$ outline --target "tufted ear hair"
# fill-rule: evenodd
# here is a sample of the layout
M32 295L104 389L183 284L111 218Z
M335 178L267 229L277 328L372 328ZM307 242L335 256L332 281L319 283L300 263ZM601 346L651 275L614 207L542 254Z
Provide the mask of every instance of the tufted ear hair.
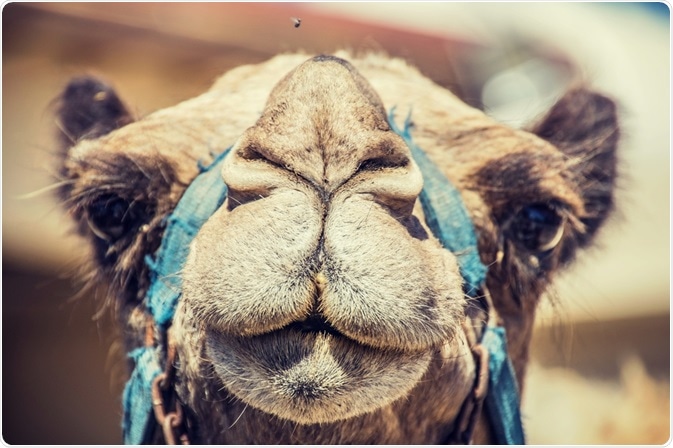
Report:
M570 90L561 97L542 120L531 128L531 132L553 144L568 156L568 165L577 183L584 201L585 213L581 219L586 231L577 237L579 245L584 246L590 243L593 237L613 208L613 199L617 170L617 158L616 151L620 135L616 104L611 99L581 86Z
M90 76L82 76L71 80L60 95L57 115L59 122L59 137L63 152L82 139L94 139L102 136L133 121L131 115L112 87L100 80Z

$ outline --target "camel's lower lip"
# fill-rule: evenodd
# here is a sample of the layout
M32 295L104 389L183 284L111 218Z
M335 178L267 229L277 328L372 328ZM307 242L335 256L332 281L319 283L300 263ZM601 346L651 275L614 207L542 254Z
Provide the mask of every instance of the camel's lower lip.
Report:
M408 393L425 373L431 358L431 351L412 353L390 350L379 350L363 345L327 328L319 331L306 330L297 325L291 325L280 330L254 337L237 337L210 330L206 334L206 353L225 388L242 401L262 411L300 423L318 423L340 420L381 408Z

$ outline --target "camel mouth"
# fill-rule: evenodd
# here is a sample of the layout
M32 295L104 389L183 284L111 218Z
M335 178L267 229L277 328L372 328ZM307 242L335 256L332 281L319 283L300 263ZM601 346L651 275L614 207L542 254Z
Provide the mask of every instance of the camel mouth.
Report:
M283 328L286 329L297 331L304 333L326 333L336 337L347 338L347 336L335 328L326 318L319 314L313 313L301 321L295 321Z
M214 330L206 330L205 351L224 387L241 401L264 412L301 424L327 423L345 419L381 408L406 395L418 382L427 370L434 350L413 353L379 349L364 345L344 335L320 317L314 316L295 322L275 331L255 336L233 336Z

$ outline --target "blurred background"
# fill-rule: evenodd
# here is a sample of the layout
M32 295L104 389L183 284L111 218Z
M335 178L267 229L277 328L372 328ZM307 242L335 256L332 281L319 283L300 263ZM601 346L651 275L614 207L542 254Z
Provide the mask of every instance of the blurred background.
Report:
M584 254L543 302L538 321L523 413L531 444L664 444L670 437L670 14L665 3L355 3L4 3L2 19L2 437L9 444L121 444L120 423L123 378L122 352L115 344L110 322L91 318L99 307L95 297L81 296L69 276L75 272L83 252L51 191L54 142L53 100L70 77L82 73L97 73L111 80L138 117L206 91L219 74L238 65L263 61L276 54L289 51L328 52L346 47L361 51L382 51L407 59L433 80L455 92L461 99L512 126L522 126L539 116L573 80L582 79L620 101L624 133L617 215L602 232L598 247ZM301 26L295 29L292 17L301 18Z

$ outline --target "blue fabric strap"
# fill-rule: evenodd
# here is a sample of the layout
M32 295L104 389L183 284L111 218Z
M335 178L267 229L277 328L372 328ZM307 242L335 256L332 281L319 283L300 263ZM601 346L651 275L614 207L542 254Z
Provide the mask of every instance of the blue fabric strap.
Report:
M136 445L145 442L152 413L152 383L155 377L161 373L156 347L141 347L129 353L129 357L135 361L135 367L123 391L123 413L122 428L124 443Z
M394 120L394 107L388 117L391 128L404 139L423 174L424 186L419 198L421 202L428 226L445 247L455 254L458 260L460 272L465 281L465 293L471 297L476 297L479 289L485 281L487 269L480 260L474 227L465 207L459 192L428 157L413 141L411 135L411 111L404 122L404 129L400 130ZM524 444L525 442L519 407L520 403L518 387L514 371L507 352L505 328L487 326L481 342L489 351L489 387L486 399L486 407L498 444Z
M221 177L220 166L229 149L221 154L207 167L202 167L202 171L187 188L175 209L168 218L161 245L157 251L155 257L147 256L145 260L150 272L150 286L146 297L148 309L161 330L166 330L172 320L182 289L181 271L188 255L188 250L192 240L206 220L221 206L227 195L227 188ZM140 444L148 441L152 411L152 382L161 371L158 347L140 347L127 355L135 361L135 367L125 387L123 395L123 414L122 429L125 444Z
M213 168L220 167L228 149L216 158L210 166L204 168L202 173L189 185L175 209L168 218L165 231L161 245L154 257L148 255L145 260L150 272L150 279L151 285L147 293L149 310L158 326L164 329L171 322L182 288L182 282L181 271L186 260L191 242L205 221L222 205L227 195L227 188L221 177L220 170Z
M472 297L476 296L478 288L482 285L485 280L487 270L479 258L476 235L470 218L466 210L459 192L419 147L413 141L410 133L411 125L411 111L405 121L403 130L399 129L394 122L394 106L389 113L389 122L392 129L404 139L411 151L413 158L422 171L424 186L419 198L423 208L426 222L434 234L446 248L457 256L461 274L465 281L465 292Z
M521 445L525 444L525 440L520 412L520 398L514 369L507 353L506 335L503 327L487 326L481 342L488 351L489 355L489 387L485 402L486 407L490 420L494 435L498 444L512 444Z

